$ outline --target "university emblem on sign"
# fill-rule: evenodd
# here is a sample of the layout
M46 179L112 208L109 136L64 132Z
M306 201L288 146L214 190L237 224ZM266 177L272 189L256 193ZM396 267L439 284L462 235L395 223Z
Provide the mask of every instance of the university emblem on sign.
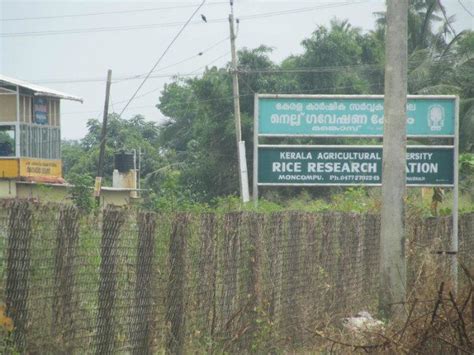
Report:
M430 127L431 131L441 131L444 125L444 121L445 115L444 108L440 105L433 105L428 108L428 126Z

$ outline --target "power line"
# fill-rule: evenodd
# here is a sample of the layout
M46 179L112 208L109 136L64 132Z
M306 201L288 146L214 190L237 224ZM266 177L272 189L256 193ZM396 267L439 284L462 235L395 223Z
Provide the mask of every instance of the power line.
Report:
M215 43L201 51L199 53L182 60L176 63L160 68L159 71L169 68L176 65L181 64L190 60L201 56L205 53L206 53L220 44L228 40L229 39L228 35L227 37ZM121 80L117 81L118 82L129 80L137 79L145 75L146 75L146 73L138 75L130 76ZM152 77L154 76L149 76Z
M48 36L51 35L76 34L98 32L121 31L167 27L176 27L184 24L181 22L170 22L166 23L161 23L141 25L127 26L103 27L76 29L57 30L47 31L17 32L3 33L0 36L5 38L12 37ZM335 3L330 3L318 6L301 8L296 9L272 12L262 13L244 16L239 17L239 20L252 20L262 18L292 14L345 6L364 3L371 0L360 0L358 1ZM207 24L218 23L223 23L229 20L226 18L220 18L216 19L208 19ZM189 23L191 24L202 24L202 21L195 21Z
M92 83L96 82L99 83L103 83L104 79L94 78L87 78L83 79L65 79L49 80L45 80L29 81L37 84L57 84L88 83ZM180 77L186 77L194 75L191 71L190 73L168 73L152 75L148 78L159 78ZM136 74L138 75L122 77L118 80L112 83L120 83L124 81L137 80L142 79L145 74ZM176 63L172 65L174 66L181 63Z
M181 78L203 74L204 74L204 72L200 73L198 71L212 64L223 57L227 56L230 52L226 52L205 65L196 69L196 70L191 72L187 74L180 74L170 75L169 77L177 78ZM141 98L162 89L162 85L158 87L153 89L135 97L135 99ZM122 101L117 101L113 104L122 103L128 100L120 100Z
M103 83L103 78L97 77L95 78L81 78L65 79L67 78L59 79L49 79L33 80L29 80L30 82L40 84L63 83L85 83L94 82ZM223 43L229 39L229 37L225 37L227 38L222 39L197 53L180 61L161 67L154 71L155 73L186 62L199 57L208 52L212 49ZM114 84L126 81L142 79L147 73L143 73L141 74L131 74L119 76L117 80L113 81ZM191 73L187 74L171 74L155 75L151 75L150 78L158 78L180 76L187 76L193 74Z
M217 57L210 62L202 66L191 72L189 73L192 74L200 74L199 71L200 70L204 69L210 65L213 64L222 58L227 57L230 53L230 51L227 51L227 52Z
M353 88L353 84L348 86L335 86L312 89L307 89L293 90L292 94L296 94L317 91L333 89L332 90L346 89ZM212 99L197 100L198 103L212 102L215 101L215 102L229 100L233 99L234 96L228 96L224 97ZM79 114L94 113L98 113L98 109L93 111L80 111L68 112L61 114L64 115ZM142 105L138 106L129 107L134 109L141 108L152 108L157 107L154 105ZM240 94L238 98L249 97L253 97L254 93L252 89L248 88L252 91L252 94ZM371 87L384 86L380 83L367 83L368 86ZM113 103L116 104L125 101L119 101Z
M383 63L377 64L358 64L342 66L328 66L306 67L298 67L285 69L279 68L257 69L241 69L237 71L241 74L245 74L266 73L270 74L287 73L310 73L333 72L343 70L377 70L383 68ZM39 84L54 83L70 83L93 82L103 82L103 78L80 78L76 79L55 79L29 80L31 82ZM171 73L152 75L148 78L186 77L191 76L201 69L205 68L227 54L223 54L205 65L200 67L193 71L186 73ZM130 75L120 77L115 83L131 80L141 79L145 74ZM160 72L160 71L182 63L194 58L199 57L199 55L194 55L180 61L155 70L154 72ZM435 58L435 63L450 62L449 56L445 55L444 57ZM423 60L416 59L418 60L410 60L408 64L420 64ZM216 44L228 40L228 37L216 43ZM200 53L205 53L205 50Z
M276 68L274 69L255 69L245 70L237 70L241 74L250 74L259 73L263 74L266 73L270 74L285 73L313 73L332 72L344 70L364 69L365 70L376 70L383 69L383 64L360 64L362 65L338 66L314 67L306 67L283 69Z
M226 51L226 53L214 59L208 63L204 66L200 67L188 74L175 74L167 75L167 77L182 78L189 76L193 76L203 74L205 72L199 73L197 71L212 64L221 58L228 55L230 53ZM163 88L160 86L135 97L135 99L141 98L159 90ZM80 111L68 112L61 114L63 115L78 114L95 113L98 111L96 110L92 111ZM123 100L114 101L110 104L114 105L122 103L128 101L128 99ZM139 108L144 108L155 107L148 105L143 106L136 106L130 107L134 109Z
M466 12L472 17L474 17L474 14L470 11L468 9L463 3L461 0L458 0L459 3Z
M69 14L65 15L45 16L32 17L14 18L0 19L0 22L15 21L38 20L48 19L67 18L83 17L103 15L123 14L130 13L134 13L155 11L162 10L175 9L195 7L198 4L191 4L187 5L174 6L162 7L158 7L142 9L122 10L113 11L95 12L91 13ZM206 5L216 5L227 4L227 2L222 1L218 2L209 3Z
M358 0L354 1L349 1L337 3L330 3L322 4L321 6L300 8L288 10L275 11L273 12L258 14L243 16L239 16L239 20L243 21L248 20L253 20L251 19L270 17L291 14L305 12L324 9L334 8L346 6L351 5L355 5L370 1L371 0Z
M202 2L196 9L175 36L162 54L158 59L149 72L137 89L131 97L119 115L120 116L121 116L128 106L133 100L148 78L156 68L168 51L179 37L181 34L191 21L192 19L199 10L204 4L207 0L203 0Z
M446 25L448 26L454 36L456 36L456 33L449 20L447 16L446 11L444 7L441 3L441 0L437 0L438 5L442 13L445 20Z
M42 36L57 35L86 33L105 32L123 31L143 29L156 28L175 27L182 26L184 22L170 22L166 23L161 23L141 25L127 26L103 27L99 27L79 29L56 30L48 31L26 32L6 33L0 34L0 37L19 37ZM203 21L195 21L191 24L201 24ZM220 22L224 22L224 20L213 20L212 23ZM210 20L207 22L211 22Z

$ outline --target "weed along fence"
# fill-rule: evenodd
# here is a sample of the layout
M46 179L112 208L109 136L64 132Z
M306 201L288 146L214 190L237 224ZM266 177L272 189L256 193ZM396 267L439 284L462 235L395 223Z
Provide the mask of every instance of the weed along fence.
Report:
M163 215L117 209L106 209L97 216L83 216L73 207L34 205L24 202L6 204L0 213L1 300L6 306L6 315L13 320L14 330L1 345L20 351L36 353L155 353L166 351L173 353L204 352L232 352L312 349L317 339L312 330L340 322L341 318L363 309L371 311L377 304L379 216L331 212L326 214L284 212L269 214L248 213ZM417 255L450 240L451 218L408 221L411 275L416 275ZM460 262L472 269L474 250L474 214L466 214L460 218Z

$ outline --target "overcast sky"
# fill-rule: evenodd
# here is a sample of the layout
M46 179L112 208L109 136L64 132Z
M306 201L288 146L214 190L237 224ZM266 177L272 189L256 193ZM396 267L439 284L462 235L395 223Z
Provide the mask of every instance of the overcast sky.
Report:
M5 75L32 82L84 98L84 104L62 101L62 137L68 139L81 139L87 132L86 123L89 118L101 118L105 91L106 69L113 69L113 84L111 90L111 111L119 112L142 81L135 79L121 80L148 72L187 19L201 2L197 0L179 1L99 1L81 0L42 1L0 0L0 72ZM301 41L312 33L318 25L327 25L332 18L348 19L350 24L366 31L373 29L375 17L373 13L385 10L385 0L294 0L234 0L235 17L241 18L236 46L253 48L263 44L275 48L271 58L278 63L291 54L301 53ZM137 95L150 93L134 100L124 114L125 119L140 113L148 119L158 121L163 119L156 107L163 84L173 81L171 75L201 74L206 65L223 65L230 60L229 26L227 20L230 9L229 0L208 0L163 59L153 75ZM449 16L456 15L455 30L473 29L473 18L468 12L474 13L474 0L443 0ZM207 23L201 20L201 13L207 17Z

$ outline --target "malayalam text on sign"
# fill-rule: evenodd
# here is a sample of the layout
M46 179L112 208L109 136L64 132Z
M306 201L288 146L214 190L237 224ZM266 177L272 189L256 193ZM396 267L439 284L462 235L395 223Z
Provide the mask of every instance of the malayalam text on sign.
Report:
M258 127L260 135L328 136L382 136L384 115L383 97L378 98L356 97L348 98L284 98L260 97L258 111ZM434 100L426 98L409 98L407 106L407 134L411 136L454 136L455 106L455 101L452 97Z

